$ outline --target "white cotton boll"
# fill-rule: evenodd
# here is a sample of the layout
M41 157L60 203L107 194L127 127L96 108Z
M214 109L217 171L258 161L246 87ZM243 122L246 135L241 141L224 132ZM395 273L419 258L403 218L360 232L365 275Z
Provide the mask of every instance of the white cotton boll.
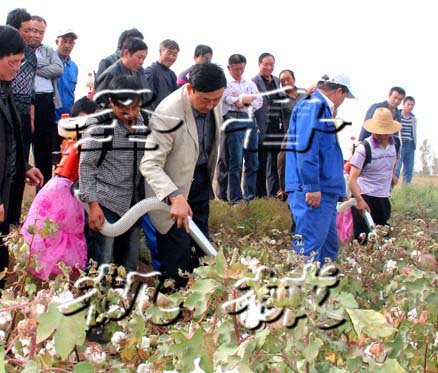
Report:
M421 252L417 250L413 250L410 254L410 255L412 258L421 256Z
M121 348L121 342L122 342L127 339L127 337L125 333L119 331L114 333L111 339L112 344L116 347L117 351Z
M248 267L254 274L257 270L257 269L260 265L260 263L258 259L254 258L252 258L248 265Z
M137 368L137 373L153 373L155 372L154 365L151 363L141 363Z
M408 319L412 322L416 321L417 317L417 311L415 307L414 309L410 310L407 315Z
M370 350L372 346L373 345L370 345L366 347L364 351L364 355L368 357L372 357L373 355Z
M0 309L0 327L8 324L12 321L12 317L10 312L7 311L2 313Z
M400 308L400 307L396 306L398 307L392 307L390 310L390 311L395 317L399 318L404 315L404 313Z
M70 289L59 294L54 295L52 298L52 302L61 304L69 302L73 300L74 298L74 296Z
M0 340L4 340L6 336L6 333L2 330L0 330Z
M37 316L42 314L44 313L46 308L45 305L41 304L37 304L35 308L35 311Z
M98 364L105 362L106 358L106 353L101 349L103 348L99 345L94 345L86 348L85 353L84 351L84 356L88 361L97 363Z
M397 262L393 260L388 260L385 264L385 271L389 273L392 273L397 266Z
M362 268L360 267L357 268L357 273L360 274L362 274Z
M56 357L56 352L54 342L53 340L50 340L46 342L45 348L48 353L53 357Z
M275 245L276 244L276 240L274 239L272 239L268 242L272 245Z
M21 341L22 346L25 347L30 346L30 339L26 338L22 338Z
M418 343L416 342L412 342L412 341L408 343L416 350L418 349Z
M139 346L139 348L145 351L150 347L151 339L145 336L143 336L141 342Z

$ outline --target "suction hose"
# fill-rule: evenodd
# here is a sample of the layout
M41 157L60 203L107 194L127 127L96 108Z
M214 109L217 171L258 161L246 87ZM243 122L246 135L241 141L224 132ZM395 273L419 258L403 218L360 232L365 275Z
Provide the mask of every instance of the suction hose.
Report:
M351 198L346 201L341 203L337 203L337 213L340 213L346 211L350 208L357 205L357 202L355 198ZM375 233L376 227L370 213L366 210L364 212L364 218L370 231L370 233Z
M116 237L121 235L134 225L137 220L150 211L164 211L169 212L170 208L168 205L160 201L156 197L152 197L143 200L132 206L116 223L110 224L106 219L100 231L100 233L108 237ZM207 256L216 256L218 253L189 215L189 221L190 235ZM87 213L89 212L88 204L81 201L79 197L79 191L77 188L73 188L73 194L83 206Z

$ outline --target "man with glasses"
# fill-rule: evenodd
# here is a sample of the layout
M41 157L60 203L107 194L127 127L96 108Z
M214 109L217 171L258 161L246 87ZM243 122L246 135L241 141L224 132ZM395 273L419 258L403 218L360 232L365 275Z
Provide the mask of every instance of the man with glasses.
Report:
M4 244L2 237L9 234L10 224L18 224L25 180L32 185L43 185L43 177L39 170L30 166L24 156L23 144L21 135L20 120L13 98L11 90L11 81L13 77L19 70L24 58L25 42L17 30L9 26L0 26L0 150L0 267L0 272L7 268L9 260L8 249ZM0 281L0 289L4 287L5 279Z
M140 111L142 103L142 94L135 93L143 88L134 76L123 75L114 78L108 88L111 92L109 96L109 104L113 111L114 126L111 130L112 139L109 147L105 149L105 142L100 142L95 140L109 137L105 129L110 123L101 124L95 119L89 119L90 128L83 135L85 142L82 146L80 158L79 175L80 198L89 205L88 226L86 233L89 259L95 260L99 265L113 263L124 266L127 271L136 271L139 248L139 227L137 223L121 236L114 238L103 236L100 232L105 219L112 224L128 211L128 209L143 198L144 192L142 177L138 169L144 151L144 147L141 142L130 141L130 137L145 135L146 131ZM123 93L117 92L124 89Z

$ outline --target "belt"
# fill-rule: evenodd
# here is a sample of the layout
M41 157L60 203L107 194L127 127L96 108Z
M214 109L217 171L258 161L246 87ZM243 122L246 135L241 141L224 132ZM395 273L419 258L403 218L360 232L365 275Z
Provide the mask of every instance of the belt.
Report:
M229 111L225 114L224 118L228 117L237 118L249 118L248 113L244 112L234 111Z

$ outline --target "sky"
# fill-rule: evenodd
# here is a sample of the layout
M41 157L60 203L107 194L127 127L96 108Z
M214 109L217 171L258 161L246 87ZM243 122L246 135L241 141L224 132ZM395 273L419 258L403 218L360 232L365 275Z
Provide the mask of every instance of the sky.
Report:
M397 0L332 0L294 1L290 0L248 1L223 0L219 2L192 0L143 1L133 0L124 1L0 0L0 18L4 24L8 11L18 7L26 8L31 14L42 16L48 22L44 43L55 47L56 33L65 28L72 28L79 36L71 56L80 69L76 94L77 99L87 93L86 82L88 73L96 70L100 60L115 51L119 35L123 30L136 27L144 34L149 51L144 67L157 60L160 41L168 38L176 40L180 47L180 53L172 69L178 74L193 63L193 52L196 44L207 44L214 49L213 61L226 68L228 57L237 52L247 57L245 76L250 79L258 73L258 56L265 51L274 54L276 61L274 76L284 69L292 69L295 73L297 86L306 88L317 81L323 74L341 71L350 75L352 91L357 99L345 101L338 111L338 117L353 123L340 133L341 144L346 158L352 143L349 137L358 136L366 112L371 104L386 100L391 86L401 86L417 101L414 110L418 124L418 144L426 138L438 158L438 124L434 123L435 106L434 87L438 86L438 79L434 72L438 65L438 59L435 46L438 27L434 2ZM416 156L416 170L420 167L418 145Z

